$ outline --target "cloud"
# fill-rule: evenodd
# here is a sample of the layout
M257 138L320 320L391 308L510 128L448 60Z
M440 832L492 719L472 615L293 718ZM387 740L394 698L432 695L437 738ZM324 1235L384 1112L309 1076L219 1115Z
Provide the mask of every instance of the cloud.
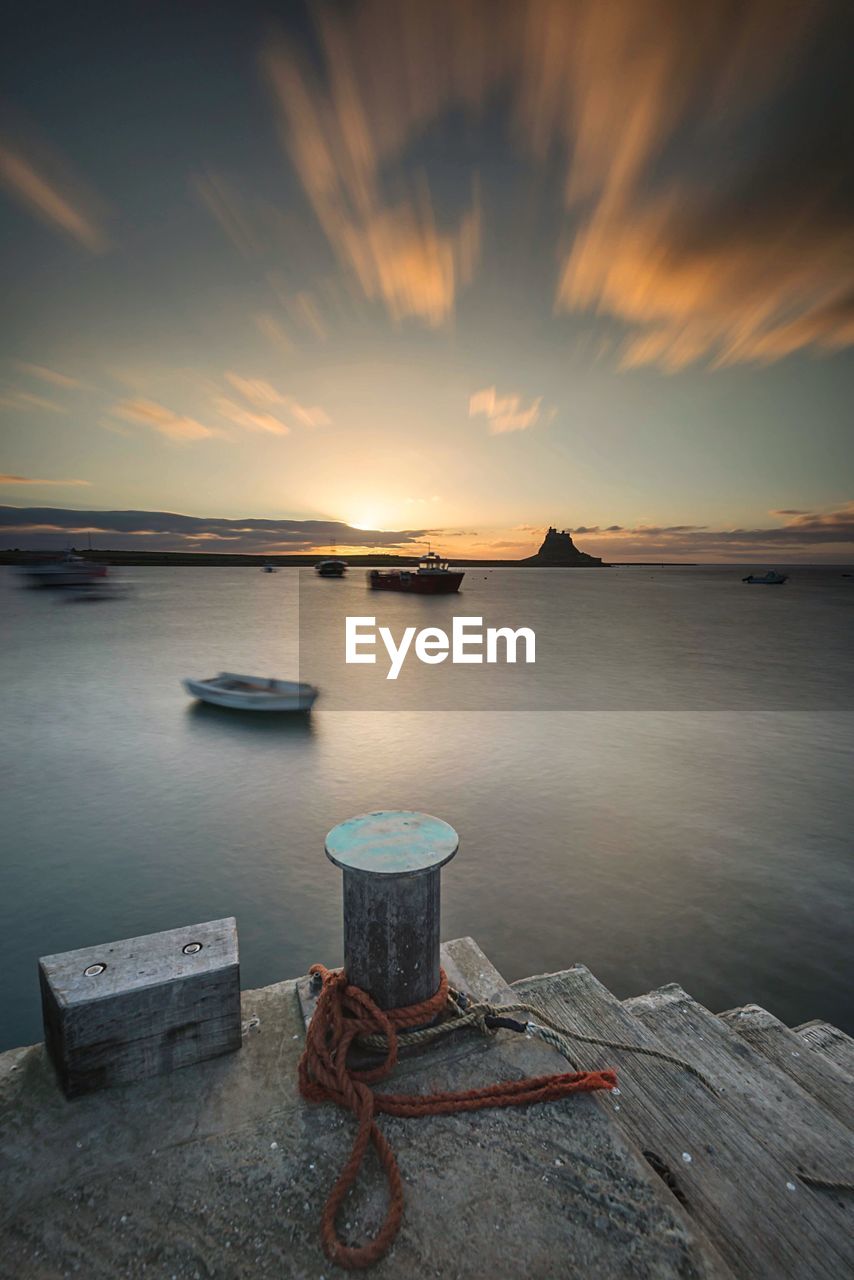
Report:
M494 386L476 392L469 399L469 417L483 415L488 419L490 431L494 434L500 434L530 429L540 421L542 397L535 398L524 408L521 395L510 393L499 396ZM549 409L546 420L551 420L555 411Z
M291 397L287 403L287 411L302 425L310 428L327 426L331 425L331 419L325 411L319 406L303 406L295 399Z
M225 397L216 397L213 403L217 412L234 424L250 431L260 431L276 435L287 435L290 431L290 427L273 415L256 409L249 410Z
M575 222L573 240L565 254L556 293L557 310L594 312L616 318L627 331L620 364L626 370L650 364L672 373L700 361L715 367L747 362L769 363L804 349L831 351L854 344L854 203L849 175L854 91L840 49L850 45L850 23L840 5L779 5L773 0L752 0L737 6L713 0L698 9L672 0L643 0L617 7L590 2L566 6L565 21L554 23L530 53L530 66L548 67L541 90L529 94L525 121L540 148L563 144L567 158L566 205ZM823 28L819 20L829 13L835 20Z
M90 481L79 479L52 479L36 478L7 474L0 474L0 485L4 486L17 485L30 485L67 487L90 486Z
M255 315L255 322L259 332L281 351L287 355L291 355L296 349L291 338L278 319L268 311Z
M109 411L115 416L124 421L144 426L172 440L179 442L190 442L214 437L222 433L195 420L177 413L154 401L142 399L120 401Z
M83 192L79 183L60 171L60 166L55 158L41 157L37 160L28 158L10 142L0 139L0 180L15 197L42 221L59 230L92 253L102 253L110 246L100 221L100 212L93 197Z
M46 367L16 360L16 366L20 371L59 387L69 389L81 389L84 384L78 379Z
M413 315L436 327L450 319L460 288L471 280L480 252L481 214L476 189L467 211L438 228L425 180L419 193L390 200L385 192L408 153L442 117L475 121L496 101L506 102L515 141L540 165L563 165L564 226L555 296L556 311L594 314L614 321L623 370L651 365L671 373L700 361L713 368L748 362L770 363L798 351L832 352L854 345L854 193L850 178L854 85L849 66L854 10L837 0L782 5L778 0L705 0L698 6L679 0L541 0L499 5L488 0L366 1L320 14L316 47L302 56L281 43L268 47L262 63L280 113L283 140L328 242L370 299L380 299L396 321Z
M264 71L279 110L282 139L322 229L337 256L357 280L366 298L382 302L395 322L414 316L437 328L452 316L457 290L471 281L480 248L481 213L475 183L469 206L449 229L437 226L426 178L422 177L415 194L392 201L385 196L381 174L383 163L403 140L396 126L385 117L385 109L397 105L384 100L383 77L387 70L391 84L399 86L413 55L383 69L376 60L406 52L395 42L406 38L393 6L370 4L363 11L340 16L325 11L319 29L326 83L322 84L306 58L300 62L292 48L280 42L268 47L263 58ZM429 35L429 26L406 4L401 18L405 25L414 20L421 34ZM428 41L428 61L436 54L432 41ZM424 84L437 69L431 61Z
M221 175L210 173L195 175L191 179L191 188L241 255L248 258L259 254L262 249L262 242L257 232L254 222L238 190Z
M578 527L571 533L593 538L595 551L608 559L630 558L653 559L681 558L704 560L725 560L752 557L802 557L811 553L819 557L829 553L839 555L854 552L854 501L825 512L775 512L788 517L781 524L767 528L739 528L717 529L689 524L661 526L643 523L632 527L613 525L603 529L598 526Z
M25 411L42 410L58 413L68 412L65 407L48 398L15 388L0 390L0 410L4 409Z
M225 377L251 404L265 409L272 405L287 413L300 425L312 428L331 425L331 420L326 412L319 406L304 406L293 396L283 394L266 380L245 378L233 372L226 372ZM277 418L268 414L248 413L232 401L220 398L215 401L217 410L236 424L252 429L268 430L276 434L285 434L291 429Z
M177 513L153 511L86 511L57 508L0 506L0 531L31 535L30 544L43 545L51 535L60 546L65 544L68 534L89 531L108 541L112 548L170 549L180 550L195 542L204 544L206 550L218 550L251 553L311 551L331 547L408 547L421 541L429 531L424 529L386 531L357 529L342 522L322 519L298 520L200 518Z
M233 372L226 372L225 377L237 391L252 403L264 407L285 404L286 398L266 380L245 378Z

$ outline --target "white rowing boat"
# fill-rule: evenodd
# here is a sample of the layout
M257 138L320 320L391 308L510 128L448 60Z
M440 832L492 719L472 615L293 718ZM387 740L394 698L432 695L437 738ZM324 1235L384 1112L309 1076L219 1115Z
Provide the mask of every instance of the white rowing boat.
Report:
M212 678L201 680L186 678L182 682L187 692L199 699L212 704L233 709L287 712L306 712L310 710L320 691L312 684L224 672Z

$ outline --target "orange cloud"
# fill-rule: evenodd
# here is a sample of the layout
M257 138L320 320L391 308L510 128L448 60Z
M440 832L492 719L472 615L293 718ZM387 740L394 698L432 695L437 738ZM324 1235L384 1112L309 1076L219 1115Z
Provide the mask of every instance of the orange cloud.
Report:
M217 397L214 401L215 408L218 413L236 425L248 430L265 432L277 435L287 435L291 429L278 418L269 413L246 409L240 405L224 397Z
M18 369L27 374L60 387L70 389L80 389L84 384L78 379L43 366L17 361L16 365Z
M32 410L45 410L50 412L63 413L67 411L65 407L45 397L15 388L0 391L0 410L5 409L25 411Z
M490 431L494 434L501 434L528 429L540 422L542 397L536 397L524 408L522 397L514 393L498 396L495 386L475 392L469 399L469 417L483 415L488 419ZM546 420L551 420L555 410L550 410Z
M0 179L14 196L44 222L60 230L92 253L103 253L108 247L107 238L99 222L94 200L79 189L79 184L73 183L65 176L48 175L36 167L36 162L28 159L10 144L0 142Z
M248 379L230 371L225 373L225 377L237 391L253 404L261 406L278 405L284 404L286 399L271 383L261 379Z
M294 343L279 321L271 314L266 312L255 315L255 322L259 332L274 345L287 355L291 355L295 349Z
M836 349L854 342L854 310L850 301L854 278L854 229L837 205L832 167L845 170L844 146L829 154L825 118L810 120L809 111L780 139L769 133L759 160L740 170L738 159L721 159L727 150L736 158L747 115L785 82L806 37L821 16L821 6L779 6L772 0L751 0L735 8L717 0L703 6L700 31L696 7L669 0L642 0L621 7L584 0L558 10L548 4L532 6L519 115L535 148L543 155L558 140L567 152L566 202L579 224L565 255L556 292L557 310L607 313L629 329L620 361L624 370L652 364L672 373L702 359L716 366L747 361L773 361L805 347ZM691 164L683 160L681 177L656 181L662 156L676 144L708 158L708 177L688 179Z
M113 415L125 421L145 426L172 440L179 442L190 442L217 436L223 434L193 419L179 414L153 401L141 399L123 401L114 405L111 411Z
M391 203L385 198L380 179L381 160L394 141L375 99L382 81L366 37L379 14L391 19L392 25L380 38L384 49L394 40L395 13L386 6L368 5L365 12L336 18L327 13L320 26L329 87L325 90L308 67L300 67L292 51L281 44L268 49L262 61L280 111L283 140L322 228L339 259L354 274L366 298L382 302L395 322L414 316L437 328L452 315L457 289L471 281L480 246L480 209L475 189L470 207L450 231L437 228L426 181L421 182L417 199L407 198ZM404 5L407 21L413 18L414 8Z
M263 64L280 110L283 139L317 218L336 254L369 299L381 301L395 321L414 316L435 327L450 319L459 290L471 279L480 253L481 215L477 195L452 227L438 227L425 181L418 196L389 201L383 188L410 146L451 109L477 116L501 93L508 99L516 140L543 165L563 156L567 228L555 292L555 310L606 315L626 330L619 359L624 370L650 364L672 373L702 359L713 366L749 361L772 361L802 349L835 351L854 343L854 234L846 199L847 146L843 129L828 128L827 119L854 110L849 87L835 97L808 85L796 104L801 117L762 128L762 152L749 153L755 120L773 95L784 94L833 5L780 5L779 0L704 0L700 7L675 0L539 0L499 5L489 0L364 0L343 10L320 10L321 73L281 44L267 50Z

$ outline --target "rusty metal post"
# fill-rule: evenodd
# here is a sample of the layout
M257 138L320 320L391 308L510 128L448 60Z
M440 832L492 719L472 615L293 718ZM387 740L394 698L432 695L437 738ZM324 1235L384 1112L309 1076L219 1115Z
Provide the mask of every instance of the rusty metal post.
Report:
M440 870L457 852L459 840L453 827L430 815L408 811L381 811L349 819L335 827L326 838L325 849L330 861L343 870L344 968L350 982L366 990L382 1009L398 1008L427 1000L439 986L440 910Z

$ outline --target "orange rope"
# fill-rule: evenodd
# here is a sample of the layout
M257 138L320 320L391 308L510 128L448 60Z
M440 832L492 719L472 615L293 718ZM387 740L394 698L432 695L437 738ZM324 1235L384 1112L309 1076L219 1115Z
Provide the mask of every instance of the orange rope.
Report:
M327 1200L320 1223L323 1247L330 1260L347 1269L367 1268L385 1255L397 1235L403 1215L403 1186L395 1155L373 1119L378 1112L408 1118L556 1100L577 1092L615 1088L617 1081L615 1071L572 1072L497 1083L464 1092L421 1095L374 1094L368 1086L388 1076L398 1058L397 1031L431 1022L448 1004L448 978L441 970L439 990L429 1000L399 1009L383 1012L365 991L348 983L345 975L315 964L309 972L322 975L322 989L307 1032L306 1045L299 1064L299 1086L302 1097L311 1102L333 1102L352 1111L358 1122L353 1148ZM337 1235L334 1221L345 1196L355 1181L369 1142L373 1144L389 1185L389 1206L384 1224L374 1238L362 1246L347 1246ZM379 1033L388 1037L386 1059L377 1067L358 1071L347 1066L348 1051L355 1037Z

